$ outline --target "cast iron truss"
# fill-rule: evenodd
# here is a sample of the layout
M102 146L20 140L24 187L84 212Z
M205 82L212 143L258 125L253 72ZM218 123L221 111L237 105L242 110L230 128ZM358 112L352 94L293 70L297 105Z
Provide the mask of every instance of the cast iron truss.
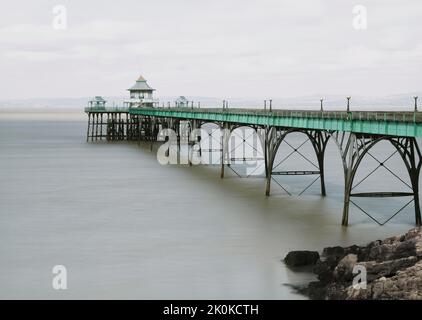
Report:
M253 125L246 123L192 119L186 118L135 114L104 112L89 112L87 135L87 140L100 140L105 137L108 141L123 140L147 141L151 143L151 151L156 140L164 141L159 136L160 129L169 128L176 132L178 149L180 153L181 139L189 144L199 144L199 154L206 153L219 152L221 167L220 176L224 178L226 166L239 177L243 176L233 168L232 164L240 161L245 164L252 160L261 162L254 170L265 167L266 189L265 193L268 197L271 192L271 184L276 183L290 196L290 192L280 183L284 176L303 176L307 175L316 177L298 194L301 195L319 180L320 184L321 195L325 197L326 191L324 173L324 157L327 144L330 138L335 142L340 151L344 174L344 201L342 219L342 225L346 226L349 222L349 209L351 204L361 211L378 224L383 225L389 221L413 202L415 210L415 222L419 227L422 223L420 210L419 191L419 178L422 162L422 157L416 138L412 136L398 136L360 133L336 130L298 128L264 125ZM356 198L385 198L388 197L411 197L402 207L386 220L380 221L355 201ZM362 192L355 192L356 188L382 167L386 170L406 187L409 191L400 191L386 192L382 191ZM198 129L209 123L215 123L221 133L218 139L213 135L213 131L207 133L209 138L213 142L208 149L202 149L200 141L204 137L198 136L195 141L190 141L190 134L193 129ZM311 164L312 170L281 170L280 166L294 154L297 154L305 161ZM401 158L409 175L410 183L388 166L388 161L397 153ZM380 159L370 151L379 141L389 141L395 150L387 157ZM354 181L358 169L365 157L371 158L376 162L377 166L357 182ZM287 141L286 136L292 133L300 133L306 135L306 140L297 146ZM248 142L249 136L241 135L234 130L243 127L253 128L254 140L253 145ZM307 141L311 143L316 156L316 161L311 160L302 150ZM253 149L253 156L236 157L235 151L239 148L245 148L245 145ZM277 153L282 142L289 148L289 152L282 156L281 160L275 163ZM231 135L237 135L241 143L230 142ZM259 139L261 148L256 147ZM246 177L253 175L254 171L249 173Z

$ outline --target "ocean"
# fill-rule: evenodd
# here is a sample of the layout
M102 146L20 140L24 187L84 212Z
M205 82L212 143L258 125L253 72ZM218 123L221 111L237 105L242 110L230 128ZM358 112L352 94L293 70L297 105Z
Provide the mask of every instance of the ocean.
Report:
M343 171L339 153L333 141L328 144L325 162L327 197L320 197L318 181L299 196L312 177L276 177L290 195L273 182L271 197L265 197L265 180L261 175L242 179L230 169L226 169L226 178L220 179L220 165L160 165L156 158L157 145L152 152L149 144L126 142L86 142L86 116L81 113L0 113L0 299L306 299L292 291L290 285L299 285L315 279L311 273L290 271L281 261L290 250L320 250L326 246L360 244L402 233L414 226L414 213L412 204L382 227L378 225L355 207L351 206L349 228L340 227L343 204ZM359 186L361 191L406 190L405 186L384 168L380 168ZM380 220L386 219L402 206L406 199L361 199L359 203ZM52 285L54 275L51 271L55 265L64 265L67 271L67 290L55 290ZM409 180L399 155L395 154L385 164L405 181ZM297 153L281 165L285 168L309 169L310 163ZM381 143L373 149L373 155L382 161L395 150L387 143ZM364 177L376 167L376 161L369 157L364 162L356 180ZM300 145L305 139L301 134L288 138L291 145ZM301 146L301 154L314 157L310 143ZM293 151L287 144L279 149L278 160ZM233 170L242 173L244 166L232 165Z

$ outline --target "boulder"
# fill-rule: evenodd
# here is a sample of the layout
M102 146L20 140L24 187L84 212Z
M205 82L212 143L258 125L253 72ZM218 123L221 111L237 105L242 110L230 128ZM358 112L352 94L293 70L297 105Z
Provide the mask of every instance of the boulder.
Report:
M284 259L284 261L288 266L293 267L306 266L313 265L318 261L319 257L319 253L315 251L290 251Z
M353 269L354 267L357 263L358 259L356 254L348 254L348 255L343 258L343 259L339 261L338 265L335 267L333 275L335 280L338 282L345 282L352 281L353 277Z
M395 275L398 271L412 266L416 264L419 260L414 256L409 256L411 257L402 258L394 260L390 260L382 262L371 261L358 263L366 268L367 276L367 281L371 282L379 278L385 277L389 277Z

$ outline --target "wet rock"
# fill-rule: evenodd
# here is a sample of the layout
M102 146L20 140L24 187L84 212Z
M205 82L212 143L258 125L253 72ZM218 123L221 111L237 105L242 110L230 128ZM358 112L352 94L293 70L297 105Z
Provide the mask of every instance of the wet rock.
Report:
M382 277L389 277L395 275L398 271L412 266L416 264L418 260L414 255L410 257L397 259L398 260L392 260L381 262L370 261L366 262L358 263L366 268L367 276L367 281L370 282Z
M333 247L324 248L321 257L316 261L313 271L318 277L318 281L311 283L301 291L312 299L422 299L422 228L414 228L405 234L371 242L367 246ZM357 276L359 276L359 281L354 281Z
M397 272L393 277L382 277L377 279L371 283L369 283L366 290L356 290L351 286L346 289L344 294L347 299L366 299L411 300L422 300L422 261L420 261L413 266Z
M318 281L314 281L314 282L309 283L308 287L307 287L302 290L302 294L304 294L315 300L325 300L327 295L327 289L325 285Z
M330 282L333 276L333 271L336 266L336 263L331 263L328 261L324 261L318 260L315 265L313 269L313 274L314 272L317 276L318 280L325 283Z
M284 261L288 266L293 267L306 266L313 265L318 261L319 257L319 253L315 251L290 251L284 259Z
M340 282L344 282L351 281L353 278L353 269L354 267L357 263L358 259L356 254L349 254L342 259L341 259L335 268L333 274L335 281Z

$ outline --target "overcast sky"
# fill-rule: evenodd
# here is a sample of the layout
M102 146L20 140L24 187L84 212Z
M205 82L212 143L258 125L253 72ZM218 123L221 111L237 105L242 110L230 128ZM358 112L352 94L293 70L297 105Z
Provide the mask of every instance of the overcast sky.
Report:
M359 1L305 0L123 0L116 1L88 0L0 0L0 99L43 97L75 97L99 95L127 95L125 91L141 73L157 91L158 96L178 95L220 97L284 97L333 94L384 95L422 91L422 0L363 0ZM65 5L67 12L67 30L53 29L53 7L60 4ZM353 8L357 5L365 5L367 9L367 30L356 30L353 26Z

